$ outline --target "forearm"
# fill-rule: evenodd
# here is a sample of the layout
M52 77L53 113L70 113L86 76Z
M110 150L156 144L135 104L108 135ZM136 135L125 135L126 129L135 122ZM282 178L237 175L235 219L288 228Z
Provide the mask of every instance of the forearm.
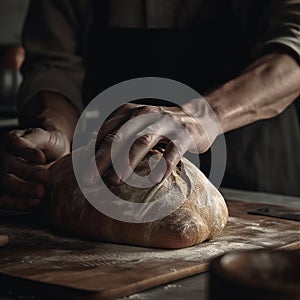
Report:
M49 92L45 91L40 93L31 100L22 110L20 114L20 125L25 128L34 127L40 127L47 130L58 130L62 132L69 142L71 142L73 137L74 131L79 117L79 113L75 106L69 102L66 98L61 95L57 93Z
M72 137L79 114L76 110L81 111L83 107L82 98L82 86L85 75L85 68L83 60L84 44L91 20L93 1L47 0L42 1L31 0L22 35L22 44L26 53L26 58L21 69L23 80L18 93L18 106L23 110L20 119L22 127L42 127L46 129L56 128L67 134L69 141Z
M236 129L259 120L271 118L276 116L280 113L300 95L300 69L299 65L292 57L287 54L279 53L272 53L262 57L247 68L241 75L225 84L205 97L219 119L224 132Z

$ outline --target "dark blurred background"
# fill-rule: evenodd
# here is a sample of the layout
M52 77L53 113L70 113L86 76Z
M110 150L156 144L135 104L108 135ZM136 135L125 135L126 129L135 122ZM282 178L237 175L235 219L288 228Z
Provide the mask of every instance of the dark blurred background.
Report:
M29 4L29 0L1 0L0 3L0 131L17 126L17 113L16 102L17 92L22 80L22 77L19 71L20 66L24 58L24 51L21 45L21 35L24 21Z

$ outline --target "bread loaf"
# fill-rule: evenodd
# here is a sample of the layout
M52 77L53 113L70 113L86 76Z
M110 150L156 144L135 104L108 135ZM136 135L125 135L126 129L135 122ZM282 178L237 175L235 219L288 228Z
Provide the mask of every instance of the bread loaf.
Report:
M47 197L44 202L42 212L43 216L54 226L61 231L80 237L100 241L129 244L148 247L167 248L180 248L192 246L218 235L226 225L228 217L227 206L221 194L191 162L184 158L158 188L136 188L123 183L119 186L112 186L104 179L109 189L121 198L130 201L140 202L147 201L154 201L168 192L171 187L176 187L172 195L186 201L169 215L153 222L139 223L129 223L116 220L105 215L96 209L87 201L79 188L73 171L71 155L67 155L54 164L50 169L51 181L48 188ZM153 150L140 164L134 171L142 177L150 171L148 161L153 152L162 156L160 151ZM101 201L101 192L99 192L99 201Z

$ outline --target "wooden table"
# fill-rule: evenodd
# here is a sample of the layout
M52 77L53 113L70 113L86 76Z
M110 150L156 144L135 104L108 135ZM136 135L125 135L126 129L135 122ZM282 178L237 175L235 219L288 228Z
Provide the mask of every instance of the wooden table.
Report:
M191 277L176 281L170 284L165 285L126 297L117 299L120 300L172 300L180 300L184 299L197 300L208 300L208 280L209 274L207 273L196 275ZM221 189L222 194L228 199L235 200L240 200L250 202L264 203L288 206L289 207L300 208L300 198L296 197L291 197L279 195L236 190L228 189Z
M123 298L121 300L130 299L207 299L206 292L207 294L207 280L208 276L206 272L205 274L194 276L181 280L176 281L162 286L157 288L155 288ZM254 201L259 203L262 202L266 203L279 204L292 207L300 207L300 198L288 197L277 195L273 195L241 191L227 190L223 189L222 192L227 199L249 201L253 202Z

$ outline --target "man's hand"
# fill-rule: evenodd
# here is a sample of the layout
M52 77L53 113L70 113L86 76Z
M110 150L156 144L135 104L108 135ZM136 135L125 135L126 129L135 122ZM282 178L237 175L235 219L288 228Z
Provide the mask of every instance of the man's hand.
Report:
M43 91L34 96L22 109L19 118L21 126L28 129L22 130L16 130L12 131L5 136L0 144L0 207L20 209L25 209L38 205L45 194L45 190L44 186L47 181L49 165L70 152L70 145L78 118L79 111L62 95L53 92Z
M31 128L23 130L13 130L3 137L3 141L0 145L0 163L1 167L0 180L0 207L19 209L25 209L38 205L44 196L45 192L44 184L46 183L48 175L48 166L70 151L70 146L68 141L61 131L55 130L49 131L39 128Z
M209 149L214 140L220 132L220 128L216 123L216 119L207 103L202 99L198 99L188 103L182 107L150 106L128 103L121 106L106 120L101 129L97 139L97 151L95 157L99 174L91 174L92 167L88 167L83 178L86 185L92 185L96 183L99 175L101 176L112 166L112 160L119 165L119 173L111 170L109 174L109 178L113 184L119 185L126 180L137 166L150 150L158 144L165 144L165 149L163 158L158 164L152 172L151 177L157 183L170 174L172 170L180 160L185 152L202 153ZM133 141L128 155L124 149ZM114 144L114 154L112 159L111 152L113 142ZM121 129L124 123L126 127ZM155 116L150 118L146 116Z

